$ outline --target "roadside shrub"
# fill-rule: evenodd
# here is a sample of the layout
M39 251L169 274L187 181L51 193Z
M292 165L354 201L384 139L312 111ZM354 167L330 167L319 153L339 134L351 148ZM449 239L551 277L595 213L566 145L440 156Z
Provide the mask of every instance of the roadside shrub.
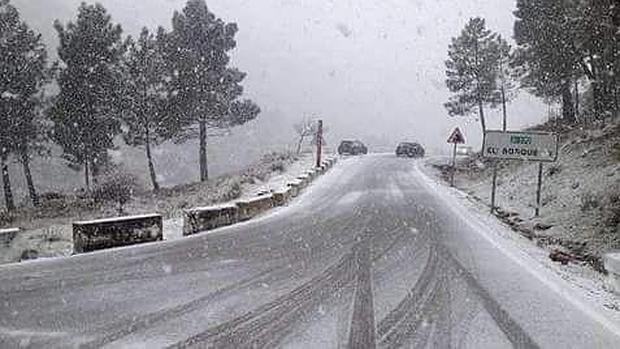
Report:
M543 207L548 205L557 199L557 196L553 194L548 194L543 197L541 201L541 204Z
M586 192L588 193L584 193L581 197L581 201L580 208L582 212L584 212L599 208L601 205L601 199L590 192Z
M561 166L557 164L550 166L547 171L547 176L550 177L551 177L561 172Z
M620 226L620 192L618 191L608 195L604 202L603 207L604 212L605 210L606 222L605 222L608 227L616 227Z
M40 195L41 205L37 208L41 211L61 212L67 209L68 203L69 201L66 195L60 193L52 192L47 192L49 193L44 193Z
M20 261L24 261L37 259L39 255L39 252L36 250L32 249L28 249L21 252Z
M0 227L3 226L11 224L14 220L14 215L9 212L5 210L0 210Z
M224 201L230 201L239 198L241 195L241 186L239 182L235 180L227 186L226 190L223 196Z
M620 162L620 143L618 143L614 145L611 150L611 155L612 159L616 161L616 162Z
M271 164L271 172L280 172L280 173L284 172L285 168L283 161L278 161Z
M93 198L96 203L111 203L116 204L119 214L124 214L124 205L132 199L135 187L137 182L135 177L129 174L123 173L114 173L104 176L104 177L100 184L97 185L92 194Z
M65 200L67 198L65 194L57 192L47 192L40 194L40 200L44 202L46 201L50 201Z

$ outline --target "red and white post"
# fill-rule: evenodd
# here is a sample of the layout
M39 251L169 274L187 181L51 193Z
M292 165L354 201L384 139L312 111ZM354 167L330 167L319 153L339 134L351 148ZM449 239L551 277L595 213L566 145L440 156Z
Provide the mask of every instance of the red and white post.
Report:
M318 120L318 124L316 138L317 151L316 158L316 166L317 168L321 166L322 160L323 135L323 120Z

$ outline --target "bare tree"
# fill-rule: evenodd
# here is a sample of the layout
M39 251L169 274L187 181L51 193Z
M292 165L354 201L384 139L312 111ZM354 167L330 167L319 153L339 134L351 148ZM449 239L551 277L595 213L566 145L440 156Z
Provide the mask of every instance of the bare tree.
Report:
M316 135L317 129L316 122L315 122L309 118L305 117L299 122L293 126L298 136L298 141L296 151L297 155L301 152L304 141L309 137Z
M310 144L315 145L317 144L318 128L318 122L316 118L312 118L304 117L300 122L294 125L294 128L298 136L298 141L296 151L297 155L301 152L304 142L308 139L310 140ZM324 127L322 132L324 137L329 130ZM321 144L325 145L326 143L323 138Z

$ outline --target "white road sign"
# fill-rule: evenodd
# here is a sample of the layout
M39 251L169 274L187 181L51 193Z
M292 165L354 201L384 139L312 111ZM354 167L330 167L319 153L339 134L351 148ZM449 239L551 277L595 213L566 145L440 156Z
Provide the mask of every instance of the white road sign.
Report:
M536 161L553 162L557 160L558 150L558 136L552 133L534 132L515 132L487 131L484 138L483 153L484 157L491 158Z

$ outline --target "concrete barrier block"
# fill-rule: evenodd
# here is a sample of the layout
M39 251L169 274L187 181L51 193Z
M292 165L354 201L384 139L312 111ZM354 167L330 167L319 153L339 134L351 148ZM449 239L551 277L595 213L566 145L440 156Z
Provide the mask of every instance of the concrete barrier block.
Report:
M11 228L9 229L0 229L0 246L3 246L8 247L15 237L16 237L20 230L19 228Z
M162 223L162 216L158 214L113 218L89 221L77 222L73 223L73 231L74 253L84 253L98 250L163 240Z
M609 284L614 292L620 296L620 252L616 252L614 253L609 253L604 256L604 264L605 268L608 272Z
M308 186L310 184L311 180L310 176L307 174L305 174L298 177L297 178L297 179L299 183L299 189L302 190Z
M185 211L183 229L183 235L187 236L233 224L239 221L238 214L240 209L234 204L228 204L226 205L222 205L206 207L193 208Z
M240 220L243 221L248 220L256 216L273 208L274 206L274 200L273 195L267 195L243 201L238 201L236 204L239 211L238 215Z
M275 206L283 206L287 204L293 197L292 193L293 189L289 187L289 188L277 191L273 193L273 201Z
M296 197L300 194L301 190L301 183L299 180L295 180L295 181L287 183L287 187L290 189L292 198Z

